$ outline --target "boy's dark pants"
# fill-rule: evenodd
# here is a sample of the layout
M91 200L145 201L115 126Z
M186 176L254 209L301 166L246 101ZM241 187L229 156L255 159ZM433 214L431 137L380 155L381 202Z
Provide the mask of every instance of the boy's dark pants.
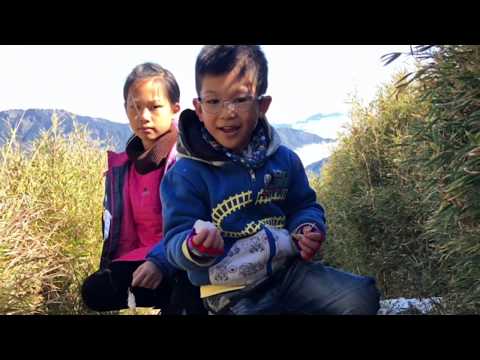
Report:
M112 262L109 268L98 271L86 278L82 286L81 294L84 302L88 308L97 311L110 311L128 308L127 300L128 298L128 289L131 283L133 273L143 261L121 261L117 262ZM207 314L200 297L199 288L192 285L189 281L185 272L180 271L171 279L163 279L160 285L157 289L149 289L137 287L132 289L134 295L137 307L152 307L162 309L162 314L178 314L182 313L191 314Z
M311 314L334 315L346 314L363 315L374 315L378 312L380 295L374 278L367 276L361 276L342 271L331 267L325 266L320 262L308 262L294 257L284 267L271 276L258 283L250 285L243 289L212 296L205 299L206 306L213 312L218 314L239 315L282 314Z

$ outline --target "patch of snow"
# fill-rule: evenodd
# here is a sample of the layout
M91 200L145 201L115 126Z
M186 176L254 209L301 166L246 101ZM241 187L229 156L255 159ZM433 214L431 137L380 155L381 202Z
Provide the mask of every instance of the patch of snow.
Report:
M377 314L380 315L394 315L399 314L408 310L416 310L423 314L426 314L433 310L434 307L442 302L442 297L437 297L418 299L413 298L407 299L402 297L402 298L393 299L389 299L380 301L380 308Z

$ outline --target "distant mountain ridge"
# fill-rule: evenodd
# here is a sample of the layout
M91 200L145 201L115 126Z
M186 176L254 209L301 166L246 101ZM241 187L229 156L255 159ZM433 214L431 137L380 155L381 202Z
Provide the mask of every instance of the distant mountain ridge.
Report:
M300 130L304 128L306 124L313 124L322 121L335 121L341 118L345 118L345 114L338 112L333 113L329 113L325 114L319 113L313 115L303 120L301 120L291 123L285 123L275 124L275 128L295 128Z
M318 143L329 143L336 141L332 139L323 138L315 134L310 133L300 130L283 127L278 127L275 125L273 125L278 133L280 137L283 144L292 149L296 149L304 146L309 144Z
M93 139L106 140L110 138L117 151L121 150L132 133L128 124L124 124L118 123L104 119L77 115L64 110L40 109L29 109L27 110L10 110L0 112L0 145L4 143L10 136L10 129L14 127L19 123L16 135L17 139L22 143L26 143L30 142L38 137L42 131L48 130L53 125L51 120L54 110L60 120L63 132L67 134L73 131L73 122L74 118L79 124L87 125Z
M30 109L26 110L9 110L0 112L0 145L4 143L10 136L10 129L16 126L21 119L16 135L18 140L23 143L27 143L37 138L41 132L49 129L52 125L51 120L54 110L61 121L61 126L64 133L70 133L73 129L73 123L74 119L80 124L87 125L93 139L97 139L104 140L111 139L115 151L122 151L128 139L132 134L129 124L119 123L104 119L86 116L80 116L64 110L42 109ZM292 149L296 149L309 144L324 143L334 142L336 140L323 138L317 135L300 130L284 127L278 127L274 125L281 139L282 143Z
M313 115L309 117L303 121L299 121L298 123L302 123L312 121L316 121L328 118L336 117L334 118L340 117L344 115L343 113L336 112L334 113L330 113L326 114L318 113Z

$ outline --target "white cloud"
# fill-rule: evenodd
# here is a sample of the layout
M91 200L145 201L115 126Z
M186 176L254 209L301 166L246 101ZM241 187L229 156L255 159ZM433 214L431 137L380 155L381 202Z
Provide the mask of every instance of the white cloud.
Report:
M302 147L294 150L300 158L304 167L306 167L311 164L322 159L330 156L334 149L337 144L335 141L335 143L321 144L309 144Z

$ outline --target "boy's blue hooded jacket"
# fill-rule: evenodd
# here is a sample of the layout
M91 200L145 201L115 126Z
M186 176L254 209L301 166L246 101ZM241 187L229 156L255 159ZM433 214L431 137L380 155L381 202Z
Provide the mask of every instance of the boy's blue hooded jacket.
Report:
M179 140L177 144L177 153L179 158L174 166L164 177L161 187L164 222L164 241L168 259L174 266L187 271L193 285L237 289L270 275L288 258L299 255L290 235L300 226L307 223L314 224L325 234L326 230L324 210L316 201L316 194L310 187L301 161L293 151L281 145L279 136L265 119L259 119L260 125L266 128L269 139L266 163L258 169L250 170L232 162L222 153L215 150L202 138L200 121L193 110L183 110L179 122ZM205 262L192 258L185 242L197 219L213 222L220 231L225 243L225 254ZM148 257L154 258L161 255L161 248L154 248ZM201 296L208 296L225 290L211 290Z

